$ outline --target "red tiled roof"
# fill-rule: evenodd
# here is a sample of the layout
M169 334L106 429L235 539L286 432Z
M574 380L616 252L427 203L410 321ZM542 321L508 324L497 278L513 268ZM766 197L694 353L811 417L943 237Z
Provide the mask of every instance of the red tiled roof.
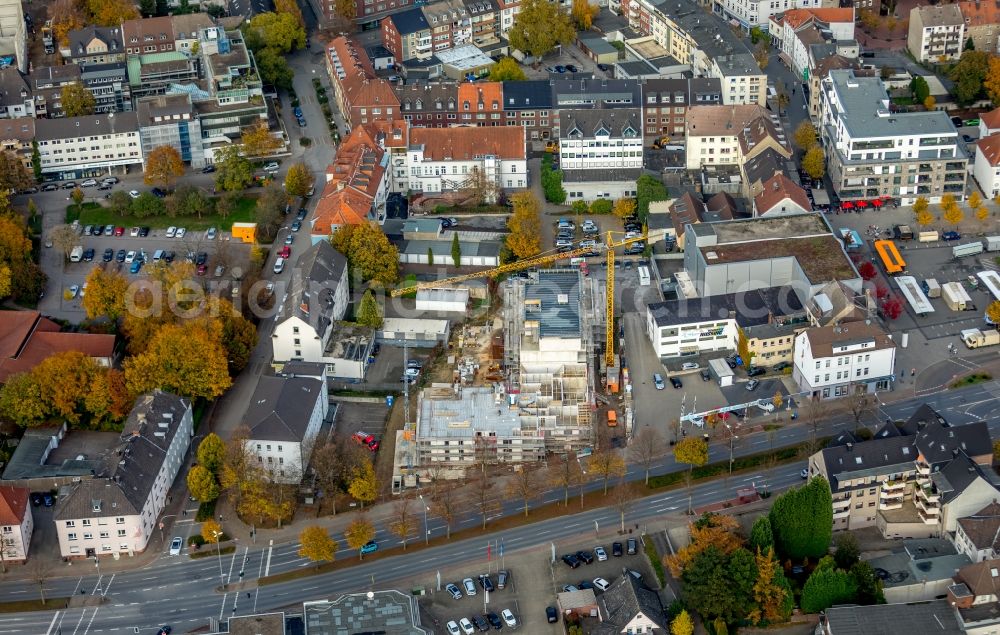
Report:
M0 486L0 526L19 526L24 519L29 497L29 493L28 489L9 486Z
M1000 8L994 2L981 2L978 0L972 0L957 3L962 14L966 21L966 30L970 27L991 26L1000 23Z
M317 205L311 234L328 236L338 227L344 225L357 225L368 222L368 213L371 207L372 199L350 188L337 189L338 183L330 182L325 187L320 200Z
M994 134L979 140L976 144L979 150L990 165L995 167L1000 164L1000 132Z
M462 104L466 101L470 102L470 111L477 111L483 110L490 111L495 110L499 112L503 110L502 82L464 82L459 85L458 92L458 103L460 109L465 108ZM481 109L478 104L482 104Z
M94 358L109 358L113 356L115 336L83 333L67 333L59 332L59 326L35 311L4 311L0 320L0 382L4 381L12 374L29 371L45 359L55 354L68 351L77 351Z
M764 214L771 210L783 200L789 199L803 209L807 211L811 210L811 205L805 190L793 182L783 173L777 173L765 182L760 193L754 199L758 214Z
M814 8L812 9L792 9L784 12L783 17L783 21L788 24L794 29L796 29L810 20L814 18L825 23L852 23L855 21L853 8Z
M334 160L326 170L327 183L317 204L312 231L314 235L327 235L337 226L368 222L368 215L386 171L382 164L385 151L380 144L380 139L384 137L383 129L393 127L391 122L385 124L356 126L342 143Z
M1000 108L997 108L987 113L980 115L980 120L986 125L987 129L995 129L1000 128Z
M410 145L424 145L424 159L433 161L454 160L471 160L478 155L493 154L503 159L524 159L526 154L525 129L519 126L492 127L417 128L410 129Z
M36 329L53 330L57 331L59 327L53 322L40 316L39 311L2 311L0 323L0 358L12 358L16 357L20 349L27 341L32 331Z

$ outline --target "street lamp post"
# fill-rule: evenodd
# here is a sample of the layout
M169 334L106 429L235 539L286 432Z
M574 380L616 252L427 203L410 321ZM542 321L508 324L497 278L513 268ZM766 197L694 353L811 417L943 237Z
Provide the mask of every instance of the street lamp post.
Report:
M423 520L425 540L425 545L429 544L429 534L427 516L427 512L429 508L425 503L424 498L422 494L418 495L421 502L421 506L423 507Z
M221 557L221 551L220 538L223 534L219 531L213 531L213 536L216 540L218 561L219 565L220 575L220 583L225 587L225 580L222 566Z

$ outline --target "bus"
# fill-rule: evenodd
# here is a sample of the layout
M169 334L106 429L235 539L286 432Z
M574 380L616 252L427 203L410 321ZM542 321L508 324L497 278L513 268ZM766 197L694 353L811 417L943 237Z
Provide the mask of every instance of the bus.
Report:
M640 286L650 286L650 273L648 267L644 266L640 266L637 268Z
M896 247L895 243L891 240L879 240L874 243L875 249L886 271L890 275L896 275L903 272L906 268L906 264Z

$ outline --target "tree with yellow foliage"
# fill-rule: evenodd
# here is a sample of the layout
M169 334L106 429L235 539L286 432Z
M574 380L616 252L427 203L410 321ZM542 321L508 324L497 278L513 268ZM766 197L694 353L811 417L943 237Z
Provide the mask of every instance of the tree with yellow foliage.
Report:
M594 19L600 14L600 6L598 5L589 3L588 0L573 0L571 14L576 25L579 30L585 31L590 29Z
M330 562L334 561L338 545L336 541L325 528L314 525L303 528L299 537L300 547L297 555L315 562Z
M990 55L987 71L982 83L982 87L995 106L1000 104L1000 57L994 55Z
M293 15L297 20L301 27L305 28L305 22L300 8L295 0L275 0L275 11L278 13L287 13Z
M184 325L170 324L161 327L151 340L147 349L142 353L126 360L124 367L126 380L131 391L139 394L158 388L189 398L201 397L207 399L218 397L233 383L228 373L227 354L220 340L220 328L217 324L193 323Z
M982 203L982 198L978 191L974 191L970 195L967 200L967 202L970 208L973 209L980 207Z
M754 605L748 616L751 622L758 624L776 624L786 621L790 614L791 604L789 600L790 590L774 555L773 547L769 547L765 554L758 549L755 556L757 575L753 588Z
M87 8L90 15L90 23L101 26L118 27L125 21L139 19L140 15L135 5L128 0L87 0Z
M213 519L210 518L202 523L200 534L206 543L215 544L224 536L221 525Z
M363 555L360 550L364 545L373 540L375 535L375 528L365 515L362 515L357 517L349 524L344 533L348 547L358 551L359 559L363 559Z
M687 610L682 609L670 624L670 635L692 635L694 632L694 623Z
M241 137L243 155L248 158L265 157L271 155L282 146L282 141L277 137L272 134L266 122L261 121L243 129Z
M942 217L945 221L953 225L957 225L964 220L964 213L960 206L956 203L944 209Z
M74 30L81 29L86 25L84 14L76 0L55 0L47 5L47 15L52 22L53 36L60 46L69 46L68 33Z
M537 255L541 252L541 228L540 207L537 200L530 191L515 193L510 199L513 205L513 210L508 222L509 233L506 239L507 247L520 259L530 258Z
M743 541L739 533L740 523L730 516L722 514L707 513L697 521L689 525L690 540L687 546L681 549L676 554L663 557L664 563L670 570L674 577L679 578L687 566L709 547L714 547L721 555L728 555L743 546Z
M618 217L623 219L633 215L636 209L636 203L635 199L627 198L616 199L613 209L613 213Z
M990 213L987 207L984 205L979 207L975 208L975 214L978 220L984 222L988 220L990 216Z
M95 267L86 278L87 293L82 300L83 308L87 314L87 318L92 320L103 317L116 321L124 315L126 309L125 300L129 282L120 272L113 270L106 270L102 267Z
M147 154L144 173L144 182L148 185L160 185L165 189L170 189L174 183L176 179L184 175L185 167L179 152L171 145L162 145L154 148Z

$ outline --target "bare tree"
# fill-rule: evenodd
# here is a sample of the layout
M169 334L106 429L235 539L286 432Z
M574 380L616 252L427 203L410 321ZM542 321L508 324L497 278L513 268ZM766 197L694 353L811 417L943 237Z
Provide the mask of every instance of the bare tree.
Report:
M74 246L80 242L79 236L76 230L70 225L63 224L55 227L49 232L49 239L54 247L60 250L66 258L69 256Z
M826 402L817 399L809 398L804 402L800 403L799 410L803 417L804 421L810 429L811 440L815 443L818 438L818 428L821 421L826 416L827 410Z
M311 465L319 494L317 508L317 516L321 514L323 503L328 500L333 514L336 515L336 503L337 497L343 490L343 482L340 470L340 455L337 445L331 441L319 444L312 454Z
M450 540L450 530L460 508L457 484L448 483L439 485L435 482L435 486L431 501L431 508L434 514L442 519L446 525L446 537Z
M623 476L626 470L625 462L620 453L611 447L610 440L605 437L598 440L597 446L591 456L588 464L592 472L603 481L603 493L607 495L609 483L613 478Z
M563 489L564 495L564 505L568 507L568 499L570 488L580 482L582 477L582 473L580 464L576 457L575 453L570 452L556 457L556 463L549 475L549 481L552 486Z
M480 167L473 167L468 174L466 179L462 185L462 191L468 197L467 201L471 202L475 205L481 205L484 203L492 203L496 201L499 192L499 188L495 180L491 179Z
M474 465L479 469L480 473L485 473L488 467L492 465L496 462L496 453L495 446L491 446L487 438L477 434L474 441Z
M402 496L393 504L393 516L394 520L389 524L390 531L400 539L404 550L406 549L407 542L415 528L415 520L412 505L412 498L408 496Z
M855 421L855 425L860 425L862 417L874 410L874 401L870 395L862 391L855 390L853 384L847 400L849 408Z
M52 572L50 564L45 560L38 558L34 558L28 568L28 572L31 580L38 585L42 606L46 603L44 584L50 577Z
M645 484L648 485L650 468L655 460L660 454L660 450L663 442L662 438L656 430L650 427L645 427L634 437L629 452L630 458L644 469L645 477Z
M681 432L681 426L679 418L674 418L669 421L668 427L671 434L671 439L674 444L680 440Z
M625 533L625 516L632 506L636 498L636 494L629 485L622 479L615 488L613 492L614 496L614 505L620 516L621 532Z
M499 501L494 496L494 489L495 483L493 475L481 470L475 477L472 483L472 491L475 497L474 503L477 510L481 515L482 519L482 526L484 530L489 516L500 509Z
M519 470L515 471L512 478L509 482L506 489L508 495L512 497L520 499L523 503L524 514L527 518L529 510L529 501L538 493L539 485L538 473L534 469L522 464Z

